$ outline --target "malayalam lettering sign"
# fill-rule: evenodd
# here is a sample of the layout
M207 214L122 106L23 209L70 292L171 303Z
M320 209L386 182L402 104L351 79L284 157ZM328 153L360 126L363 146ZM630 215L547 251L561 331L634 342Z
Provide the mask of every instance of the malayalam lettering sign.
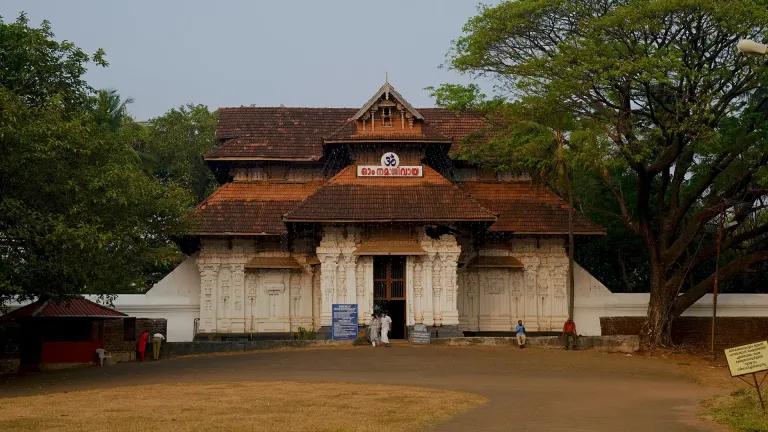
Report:
M335 340L352 340L356 339L358 332L358 304L332 304L332 332L331 337Z
M381 159L381 165L357 165L357 177L423 177L423 166L399 166L399 157L393 152L386 152Z
M418 323L414 325L412 330L410 334L410 342L413 344L431 344L431 335L427 327L423 324Z
M730 372L733 377L757 372L761 371L768 370L768 341L759 342L735 347L724 350Z

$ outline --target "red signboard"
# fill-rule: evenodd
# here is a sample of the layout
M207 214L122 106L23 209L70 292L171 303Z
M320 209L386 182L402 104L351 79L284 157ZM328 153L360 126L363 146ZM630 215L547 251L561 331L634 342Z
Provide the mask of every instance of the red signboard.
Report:
M423 166L399 166L399 156L393 152L386 152L381 158L381 166L371 166L361 165L357 166L357 177L423 177Z
M357 177L423 177L423 166L401 166L393 167L371 166L357 166Z

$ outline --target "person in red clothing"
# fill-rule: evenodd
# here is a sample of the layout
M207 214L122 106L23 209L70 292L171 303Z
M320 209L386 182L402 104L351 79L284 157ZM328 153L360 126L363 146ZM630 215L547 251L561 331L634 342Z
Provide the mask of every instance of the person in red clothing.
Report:
M563 328L563 332L565 343L565 350L576 349L577 343L577 335L575 323L572 319L568 319L565 323Z
M145 352L147 343L149 336L149 332L145 330L141 334L138 339L137 344L137 359L140 361L144 361Z

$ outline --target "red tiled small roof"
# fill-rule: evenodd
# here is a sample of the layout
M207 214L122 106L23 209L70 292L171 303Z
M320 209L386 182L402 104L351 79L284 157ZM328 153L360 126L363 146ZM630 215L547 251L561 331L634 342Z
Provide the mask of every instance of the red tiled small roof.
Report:
M510 182L492 181L468 181L457 184L467 193L490 210L498 214L498 220L490 227L488 231L505 232L513 232L517 234L568 234L568 206L566 202L547 188L528 181L514 181ZM606 232L604 228L590 221L578 212L574 212L573 225L575 235L602 235Z
M296 183L232 182L222 186L198 206L192 216L192 234L203 235L278 235L288 233L282 219L283 215L293 209L320 186L321 182Z
M100 305L82 297L77 296L64 299L55 299L39 300L28 305L22 307L0 317L3 320L11 320L27 318L120 318L128 316L128 315L105 306Z
M206 160L276 160L315 161L322 159L324 140L349 137L354 124L346 124L359 109L353 108L297 108L275 107L241 107L239 108L220 108L218 112L219 117L216 135L219 145L205 155ZM425 117L425 131L412 139L440 141L449 140L456 142L470 133L486 126L485 122L480 116L470 113L456 113L443 108L419 108L418 111ZM380 140L403 138L398 133L398 137L367 137L359 139Z
M341 171L284 217L287 222L377 222L404 221L495 221L495 215L484 208L455 185L430 167L425 165L423 177L382 177L362 178L356 177L356 166L350 165Z

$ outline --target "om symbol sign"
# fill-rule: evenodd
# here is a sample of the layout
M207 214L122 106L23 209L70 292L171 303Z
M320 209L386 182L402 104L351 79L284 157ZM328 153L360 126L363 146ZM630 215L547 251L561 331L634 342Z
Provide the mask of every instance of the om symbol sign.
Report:
M381 165L385 167L397 167L399 164L399 157L393 152L387 152L382 156L381 161Z

